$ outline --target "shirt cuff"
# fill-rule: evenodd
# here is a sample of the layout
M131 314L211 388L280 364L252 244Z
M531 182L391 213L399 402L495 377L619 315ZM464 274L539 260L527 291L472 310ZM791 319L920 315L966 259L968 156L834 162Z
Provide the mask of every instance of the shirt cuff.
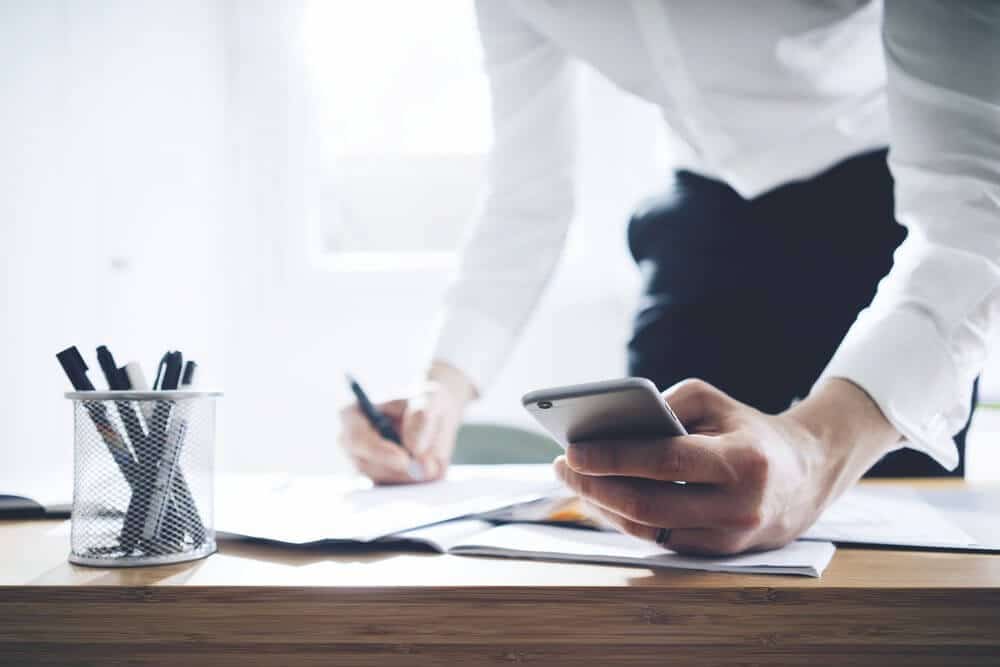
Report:
M959 461L958 451L952 438L967 421L969 395L959 386L953 360L944 341L930 317L916 308L903 306L883 315L866 310L852 327L817 383L832 377L844 378L860 386L873 399L889 422L904 436L908 447L925 453L949 470L955 469Z
M433 359L445 362L463 372L472 383L480 395L493 380L498 373L515 338L509 330L485 316L470 310L451 310L445 314L439 330L433 354Z

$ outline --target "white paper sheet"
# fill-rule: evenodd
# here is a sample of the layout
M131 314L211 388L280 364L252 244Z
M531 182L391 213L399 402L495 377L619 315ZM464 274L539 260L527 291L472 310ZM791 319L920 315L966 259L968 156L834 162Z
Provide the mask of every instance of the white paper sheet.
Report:
M482 521L470 520L444 524L406 533L402 536L424 541L443 551L458 555L483 555L571 562L603 563L658 568L673 568L720 572L803 575L817 577L825 570L836 550L831 543L818 541L797 541L777 550L733 556L707 558L686 556L665 550L656 544L623 534L535 524L509 524L490 528Z
M899 546L968 548L976 546L976 540L939 510L922 498L915 489L902 487L856 486L849 490L829 508L806 534L806 538L845 542Z
M452 466L445 481L422 484L376 487L355 477L262 475L255 476L223 475L218 480L216 498L216 527L222 532L295 544L337 540L366 542L409 529L536 499L558 491L562 487L555 479L550 464L534 465Z

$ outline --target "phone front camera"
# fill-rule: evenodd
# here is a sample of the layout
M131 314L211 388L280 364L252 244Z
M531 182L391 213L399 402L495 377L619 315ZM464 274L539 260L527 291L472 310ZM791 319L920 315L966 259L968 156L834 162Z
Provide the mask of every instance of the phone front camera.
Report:
M547 409L552 408L553 404L549 401L538 401L537 406L541 409Z

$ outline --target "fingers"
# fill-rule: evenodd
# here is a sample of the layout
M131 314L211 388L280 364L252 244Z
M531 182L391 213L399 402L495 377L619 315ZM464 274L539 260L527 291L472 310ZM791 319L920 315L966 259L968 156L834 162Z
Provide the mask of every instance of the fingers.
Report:
M415 459L423 468L425 481L433 481L443 478L448 466L452 448L456 438L459 423L443 418L438 420L430 436L430 445L420 454L416 455Z
M620 515L595 505L588 503L587 511L598 524L604 526L610 526L624 533L649 541L654 541L660 528L632 521Z
M582 475L572 470L562 456L555 460L556 473L568 487L586 500L633 522L659 528L722 526L742 527L756 524L759 520L754 513L745 511L736 496L717 486L684 485L627 477Z
M755 544L753 532L746 530L731 530L704 528L678 529L670 532L669 539L664 545L668 549L685 554L707 556L716 556L731 555L756 550L761 550L761 545Z
M725 556L779 547L783 544L763 545L755 543L753 533L747 530L698 528L672 529L662 532L660 528L635 522L600 507L592 506L588 511L593 514L596 521L603 525L609 525L623 533L651 542L659 543L664 549L687 555L710 556Z
M712 421L721 413L739 404L726 394L709 383L696 379L686 379L665 390L662 395L681 422L690 429L701 422Z
M357 407L352 405L344 409L341 413L342 422L339 442L352 459L359 470L377 482L384 483L396 483L416 481L409 471L411 459L407 452L398 445L381 437ZM399 406L394 403L385 404L388 414L399 414Z
M380 461L367 459L359 457L352 457L352 461L358 471L368 477L377 484L408 484L416 481L407 468L400 470L398 467L386 465Z
M451 414L434 402L433 397L418 396L411 399L397 400L379 404L378 408L391 419L400 435L401 446L382 437L356 405L349 405L341 411L341 422L340 444L350 456L358 470L378 483L400 483L441 479L446 471L460 416Z
M400 434L404 447L415 455L419 457L427 452L432 444L435 433L440 425L439 413L429 409L428 399L422 395L411 399L402 414L401 430Z
M734 469L727 463L719 436L690 435L655 440L595 441L572 443L568 449L566 459L571 469L578 473L596 476L624 476L658 480L724 484L734 481L736 477Z
M609 525L623 533L651 542L657 542L666 549L684 554L708 556L717 556L737 554L758 548L754 543L752 531L740 529L694 528L674 528L662 533L663 527L651 526L633 521L601 507L590 505L587 512L595 515L594 519L601 525ZM666 538L660 543L660 537Z

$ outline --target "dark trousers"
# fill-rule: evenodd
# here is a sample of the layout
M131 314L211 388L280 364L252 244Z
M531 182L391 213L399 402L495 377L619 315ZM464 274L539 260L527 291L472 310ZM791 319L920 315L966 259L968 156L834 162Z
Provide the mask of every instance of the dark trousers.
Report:
M644 279L643 295L628 348L630 374L650 378L662 389L690 376L706 380L739 400L767 413L781 413L794 399L805 397L861 310L872 301L878 282L892 267L892 255L907 233L894 219L893 183L883 150L851 158L808 180L788 184L747 201L726 184L685 171L677 172L670 191L641 208L631 219L628 234L630 248ZM947 472L926 455L907 448L887 455L868 474L890 476L963 474L965 429L955 437L963 460L955 474Z

